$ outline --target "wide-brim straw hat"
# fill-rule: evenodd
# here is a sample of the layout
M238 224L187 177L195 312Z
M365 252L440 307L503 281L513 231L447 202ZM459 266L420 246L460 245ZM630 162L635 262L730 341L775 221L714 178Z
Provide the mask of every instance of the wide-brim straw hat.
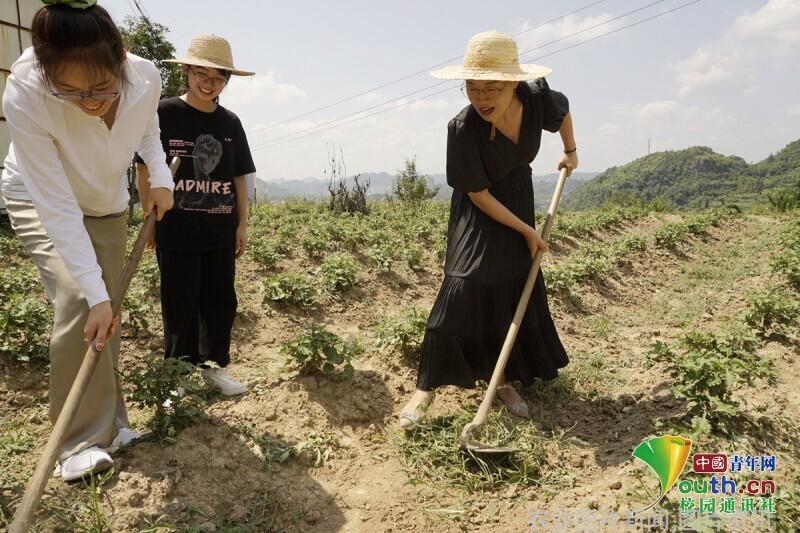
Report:
M432 76L439 79L480 80L507 81L526 81L546 76L552 72L549 68L534 64L520 64L517 45L513 38L506 34L494 30L475 34L469 41L464 56L463 65L453 65L431 72Z
M256 73L235 68L230 45L228 41L222 37L211 34L198 34L193 37L190 43L186 56L179 59L166 60L165 62L206 67L229 71L232 75L243 76L251 76Z

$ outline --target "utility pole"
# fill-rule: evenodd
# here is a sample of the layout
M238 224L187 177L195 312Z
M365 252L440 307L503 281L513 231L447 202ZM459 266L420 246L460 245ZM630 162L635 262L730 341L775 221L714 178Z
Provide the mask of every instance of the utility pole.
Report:
M648 137L647 151L647 155L649 155L651 151L651 139L652 138Z

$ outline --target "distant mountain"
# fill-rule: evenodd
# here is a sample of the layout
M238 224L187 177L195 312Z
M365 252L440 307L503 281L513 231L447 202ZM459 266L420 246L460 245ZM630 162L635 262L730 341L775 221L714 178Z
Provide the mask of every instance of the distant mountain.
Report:
M779 152L756 164L748 165L741 157L720 155L707 147L694 147L682 150L655 153L636 160L623 166L610 168L591 181L575 189L563 203L567 209L583 209L600 206L615 194L623 194L648 202L656 198L663 198L680 207L698 208L733 203L747 204L766 200L766 194L779 188L796 186L800 180L800 140L791 143Z
M256 179L256 189L259 200L267 199L271 201L277 201L295 198L303 198L311 200L328 199L328 182L321 178L308 177L303 179L283 180L284 179L266 181L259 178ZM394 176L385 172L362 173L359 178L362 183L366 179L370 179L370 186L368 192L368 197L375 200L385 198L391 194ZM559 174L549 174L542 176L534 176L533 181L537 207L548 206ZM449 200L452 190L447 183L445 174L435 174L429 176L431 184L440 187L436 199L441 200ZM593 178L598 173L576 172L567 181L562 198L579 185ZM347 179L348 185L352 185L353 177Z
M762 180L765 189L771 189L776 187L791 186L795 185L800 178L800 139L789 144L777 153L769 156L764 160L751 166L750 169L753 176Z
M534 176L533 180L534 194L534 202L537 209L546 209L549 205L558 180L559 174L555 173L551 173L543 176ZM594 172L574 172L566 181L561 198L562 202L577 188L595 178L600 173Z

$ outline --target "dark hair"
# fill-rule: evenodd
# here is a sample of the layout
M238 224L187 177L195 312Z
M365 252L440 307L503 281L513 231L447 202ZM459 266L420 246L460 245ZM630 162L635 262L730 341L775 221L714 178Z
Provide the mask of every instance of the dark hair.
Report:
M121 88L128 82L124 66L125 50L120 31L107 11L97 4L86 9L76 9L63 5L49 5L40 9L35 15L32 22L32 42L39 68L47 84L51 84L59 69L66 63L78 63L85 67L93 74L103 71L111 71L120 81Z

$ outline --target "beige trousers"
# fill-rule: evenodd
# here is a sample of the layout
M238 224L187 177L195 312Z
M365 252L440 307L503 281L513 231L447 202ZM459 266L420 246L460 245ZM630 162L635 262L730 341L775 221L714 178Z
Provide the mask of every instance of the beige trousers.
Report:
M50 359L49 392L51 419L55 422L62 408L88 347L83 332L89 309L82 292L68 271L41 223L33 205L30 201L6 199L7 209L12 227L35 262L54 310L54 322L49 349ZM127 415L116 369L120 345L120 334L118 330L102 354L74 420L68 430L61 449L61 461L88 446L108 447L119 429L128 425ZM97 218L84 216L84 224L92 242L107 290L110 295L124 265L127 230L127 217L122 214Z

